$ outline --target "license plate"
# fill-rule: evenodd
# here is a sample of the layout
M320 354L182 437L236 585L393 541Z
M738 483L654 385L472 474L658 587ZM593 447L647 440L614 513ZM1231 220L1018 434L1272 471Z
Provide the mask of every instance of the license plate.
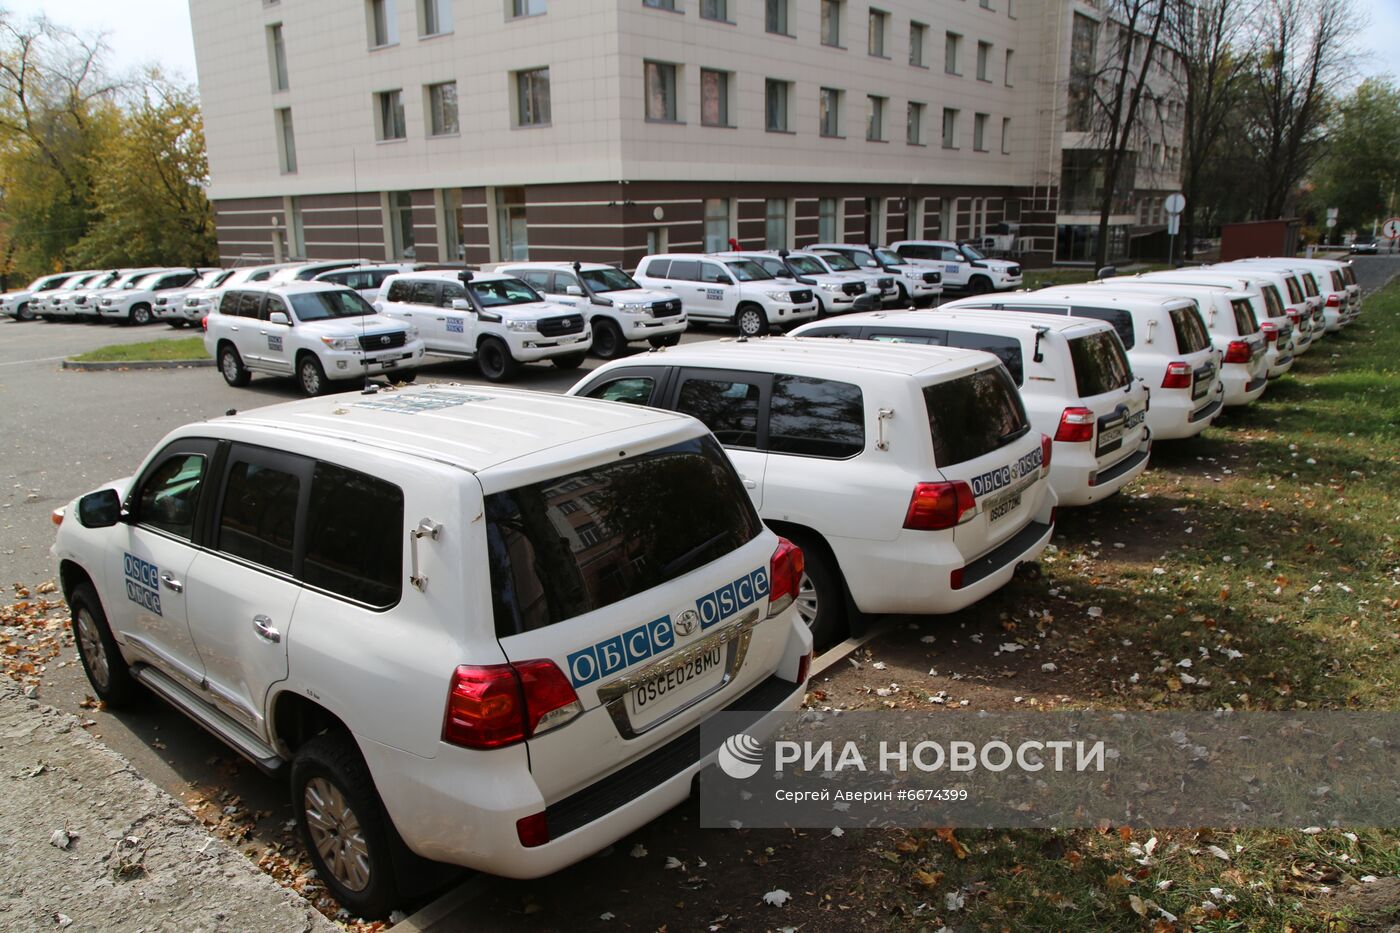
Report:
M1193 383L1192 396L1193 401L1202 398L1207 394L1210 387L1210 380L1213 373L1197 377Z
M398 364L398 360L380 360L379 365L383 368L387 369L396 368Z
M1127 427L1121 422L1114 427L1100 430L1098 437L1097 450L1101 453L1114 449L1121 443Z
M1006 515L1018 508L1022 501L1022 494L1018 493L1013 496L992 507L988 513L988 518L989 524L995 523Z
M707 650L689 659L683 664L634 686L627 694L629 719L634 729L642 728L701 695L718 684L724 674L723 654L726 646L717 644Z

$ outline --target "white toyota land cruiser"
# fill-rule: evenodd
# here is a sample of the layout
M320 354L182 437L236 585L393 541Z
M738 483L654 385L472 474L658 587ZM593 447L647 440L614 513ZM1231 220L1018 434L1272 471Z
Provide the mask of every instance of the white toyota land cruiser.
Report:
M908 263L938 269L942 272L942 285L945 290L965 291L973 294L1020 289L1022 282L1022 269L1019 263L989 258L969 243L935 240L910 240L891 243L890 249Z
M53 551L84 668L97 695L113 709L136 701L145 688L174 705L266 772L287 773L300 836L322 880L345 908L362 917L384 917L431 868L425 858L517 878L546 875L604 848L689 797L694 777L719 751L701 745L700 724L721 711L746 713L763 736L766 715L799 707L812 643L793 606L803 568L801 552L763 526L722 448L698 421L664 412L491 387L433 386L287 403L177 429L128 477L76 500L54 515L60 525Z

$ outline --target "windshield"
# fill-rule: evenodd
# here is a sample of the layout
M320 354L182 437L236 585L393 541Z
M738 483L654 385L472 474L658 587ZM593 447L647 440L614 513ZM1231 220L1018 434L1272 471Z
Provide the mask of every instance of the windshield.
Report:
M985 259L985 255L971 245L965 244L959 244L960 252L968 259L974 261Z
M468 286L472 294L482 308L486 308L533 303L543 301L542 297L526 283L517 278L489 281L471 281Z
M876 255L879 260L886 265L905 265L905 260L897 254L889 250L881 248L876 250Z
M30 287L29 291L45 291L54 289L62 285L68 278L67 274L38 279Z
M117 289L127 290L135 288L140 281L148 276L150 273L141 272L127 275L117 281L113 287Z
M216 287L221 284L229 277L233 274L232 270L221 271L217 270L211 273L208 273L203 277L192 287L199 288L211 288Z
M613 291L638 289L642 287L631 276L620 270L612 268L605 268L596 270L582 271L581 276L593 293L601 293Z
M848 254L857 266L869 268L878 268L880 265L869 251L854 249Z
M150 273L144 275L132 282L129 288L136 289L147 289L153 287L157 280L161 278L166 273Z
M303 322L310 322L338 318L364 316L374 314L374 310L357 292L347 289L330 290L290 294L288 297L297 319Z
M760 266L751 260L734 260L724 263L740 281L770 280L774 278Z
M858 266L843 254L833 253L826 253L821 255L830 268L835 271L858 271Z
M790 255L788 258L789 265L802 275L816 275L825 274L826 271L819 261L812 257L806 256L794 256Z

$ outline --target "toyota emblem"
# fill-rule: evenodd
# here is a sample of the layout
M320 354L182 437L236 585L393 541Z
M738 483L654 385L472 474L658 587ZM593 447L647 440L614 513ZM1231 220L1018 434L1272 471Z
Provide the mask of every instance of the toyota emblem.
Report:
M390 337L387 335L385 335L380 337L380 345L388 345L390 342Z
M678 616L674 623L674 628L677 635L681 637L688 636L697 630L699 623L699 617L697 612L691 609L687 609Z

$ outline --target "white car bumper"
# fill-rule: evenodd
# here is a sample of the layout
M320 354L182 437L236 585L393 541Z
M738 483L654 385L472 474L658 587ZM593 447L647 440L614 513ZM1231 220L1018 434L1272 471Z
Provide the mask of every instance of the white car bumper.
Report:
M648 316L627 314L614 319L620 324L624 336L629 342L644 340L654 337L661 337L684 332L687 328L687 319L684 313L661 318L655 318Z
M425 352L423 340L414 338L401 347L367 354L360 351L345 351L325 350L319 355L326 375L331 380L357 378L366 374L377 375L402 370L415 369L422 364Z
M1144 472L1149 461L1152 438L1148 431L1136 449L1125 451L1119 459L1106 466L1100 466L1093 455L1093 441L1085 443L1054 442L1050 472L1051 483L1063 507L1084 506L1108 498Z

